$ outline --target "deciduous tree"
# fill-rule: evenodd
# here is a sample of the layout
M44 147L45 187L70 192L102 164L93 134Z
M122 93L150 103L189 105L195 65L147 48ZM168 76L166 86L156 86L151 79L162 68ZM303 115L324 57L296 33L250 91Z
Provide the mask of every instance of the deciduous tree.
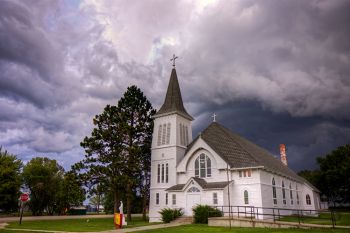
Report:
M6 212L10 212L18 210L18 199L20 194L19 192L21 184L21 180L20 173L22 166L22 162L14 155L9 154L5 149L4 152L0 146L0 209Z
M43 211L46 210L48 214L52 215L57 207L59 200L60 189L61 189L63 180L64 170L56 161L48 158L37 157L32 159L24 166L23 171L23 175L24 183L30 191L31 195L31 199L29 205L33 215L42 215Z
M326 195L333 204L337 202L340 203L350 203L350 144L348 144L339 147L333 151L329 154L324 157L318 157L317 161L320 166L321 178L321 184L320 188L322 192Z

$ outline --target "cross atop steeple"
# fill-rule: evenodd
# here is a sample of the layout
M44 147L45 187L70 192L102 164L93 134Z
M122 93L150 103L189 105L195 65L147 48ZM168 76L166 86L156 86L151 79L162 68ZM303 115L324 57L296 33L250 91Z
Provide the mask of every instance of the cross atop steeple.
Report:
M214 113L212 116L213 120L213 122L216 122L216 116L218 116Z
M175 69L175 60L179 57L175 56L175 54L173 54L173 58L169 60L172 61L173 61L173 66Z

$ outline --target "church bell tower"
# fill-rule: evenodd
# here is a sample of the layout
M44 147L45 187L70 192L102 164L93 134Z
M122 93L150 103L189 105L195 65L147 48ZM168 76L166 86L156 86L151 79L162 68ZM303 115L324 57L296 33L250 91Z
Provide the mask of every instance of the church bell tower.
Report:
M187 145L192 141L192 134L191 121L194 119L189 115L184 107L176 71L174 63L171 74L164 102L160 109L154 116L154 124L152 144L151 165L151 179L150 194L149 217L151 222L160 221L160 216L159 211L164 208L176 208L172 201L172 197L168 196L166 189L177 184L177 174L176 169L177 165L184 156Z

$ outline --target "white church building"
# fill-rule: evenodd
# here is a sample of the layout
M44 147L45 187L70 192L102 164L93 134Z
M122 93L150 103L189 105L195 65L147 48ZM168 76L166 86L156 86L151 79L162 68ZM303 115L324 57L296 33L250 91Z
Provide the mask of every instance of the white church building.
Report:
M314 210L320 208L319 191L304 179L288 168L284 144L280 145L281 151L281 160L277 159L267 151L226 128L222 125L214 121L196 137L193 140L191 123L194 119L189 115L184 107L175 67L173 68L171 74L165 100L159 111L154 115L154 124L151 161L151 177L149 215L150 222L156 222L161 221L160 210L164 208L182 208L185 216L192 216L192 208L198 204L214 206L249 206L288 209L291 215L293 209L301 209Z

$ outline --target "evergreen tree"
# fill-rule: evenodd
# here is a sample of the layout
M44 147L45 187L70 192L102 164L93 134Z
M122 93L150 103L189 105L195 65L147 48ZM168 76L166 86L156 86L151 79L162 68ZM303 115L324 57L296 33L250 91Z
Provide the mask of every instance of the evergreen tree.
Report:
M123 172L121 168L123 167L122 153L122 136L120 133L120 120L116 106L107 105L104 109L103 113L94 117L93 122L95 126L90 137L85 137L81 144L81 145L85 150L85 159L73 165L72 169L78 173L80 178L88 189L91 195L97 185L110 189L114 197L114 212L117 212L121 193L123 192L123 187L122 183L123 177Z
M117 107L121 122L121 132L123 136L122 138L125 166L124 168L125 172L125 179L127 204L126 206L128 222L131 220L131 214L133 194L135 187L139 186L144 199L144 203L148 202L150 167L150 150L152 137L153 123L152 116L155 112L151 104L143 94L140 89L135 86L129 87L120 100Z
M21 185L20 171L22 167L22 162L14 155L9 154L6 150L4 152L1 147L0 147L0 205L0 209L6 212L16 211L18 207L18 199L20 194L19 190Z
M148 202L150 163L150 149L153 125L152 116L155 112L150 103L143 94L140 89L135 86L130 86L119 101L117 106L113 106L107 105L102 114L96 115L93 121L95 126L90 137L85 137L81 145L85 150L86 154L84 160L74 165L73 169L79 172L81 177L89 187L93 190L97 184L102 185L106 193L111 191L114 196L114 212L118 211L119 202L125 194L127 200L126 207L129 222L131 218L132 202L137 188L142 194L146 203Z

